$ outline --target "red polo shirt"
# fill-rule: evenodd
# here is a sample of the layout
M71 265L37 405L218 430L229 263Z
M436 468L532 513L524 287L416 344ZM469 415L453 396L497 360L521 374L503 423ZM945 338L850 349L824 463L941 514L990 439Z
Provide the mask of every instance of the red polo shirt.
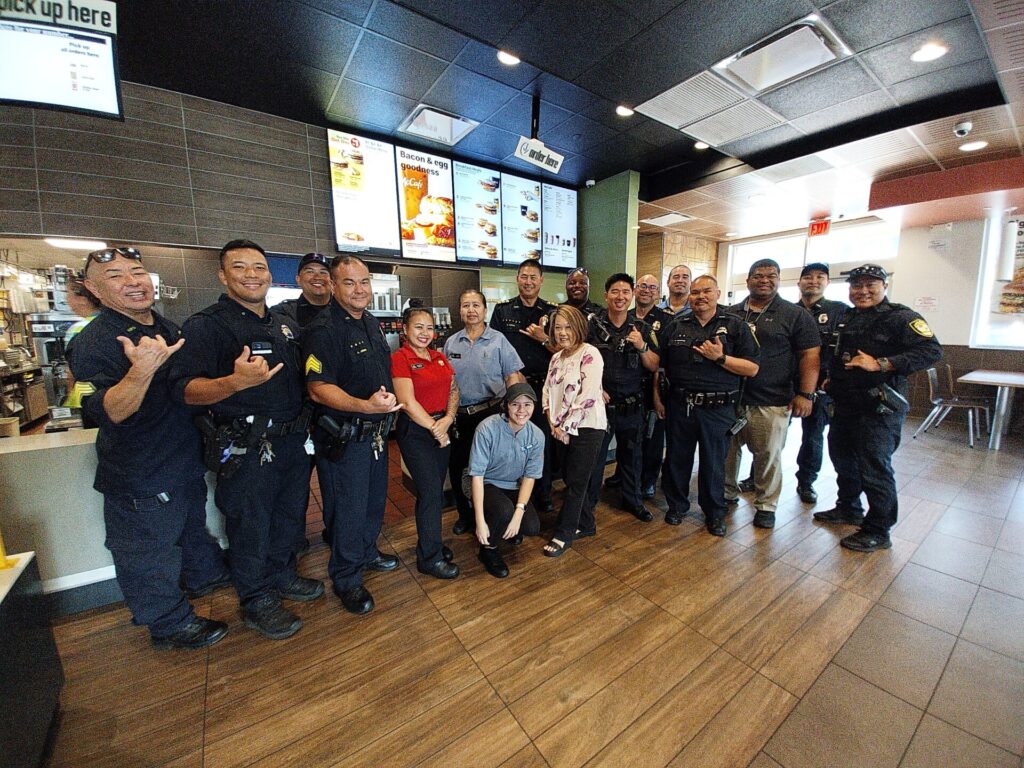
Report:
M392 354L392 378L407 378L412 380L416 399L429 414L446 411L454 372L449 361L443 353L429 348L430 361L422 359L408 345L404 345Z

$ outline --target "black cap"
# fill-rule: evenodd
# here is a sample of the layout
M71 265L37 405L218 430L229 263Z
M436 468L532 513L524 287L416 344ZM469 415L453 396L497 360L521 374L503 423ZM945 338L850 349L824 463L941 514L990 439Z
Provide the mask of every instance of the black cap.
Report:
M823 272L826 276L830 276L829 264L821 262L813 262L805 265L800 273L800 277L806 276L810 271L818 271Z
M509 403L519 397L524 395L528 397L536 403L538 398L536 393L530 384L521 382L513 385L508 388L505 397L505 402Z
M884 282L888 282L889 274L885 268L876 264L866 263L866 264L848 271L841 272L841 275L848 277L847 282L853 282L855 279L863 277L882 280Z
M331 264L331 259L324 255L316 252L312 252L304 255L300 260L297 269L297 273L301 271L304 266L311 263L317 263L329 269Z

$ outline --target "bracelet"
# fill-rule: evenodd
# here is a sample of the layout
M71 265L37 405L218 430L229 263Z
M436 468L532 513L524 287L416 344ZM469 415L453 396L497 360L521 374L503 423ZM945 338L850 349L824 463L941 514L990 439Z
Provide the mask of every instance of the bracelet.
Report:
M515 509L518 509L522 508L525 512L526 504L522 503L518 503L515 505Z
M644 346L639 350L639 353L642 354L647 353L649 350L649 344L645 342Z

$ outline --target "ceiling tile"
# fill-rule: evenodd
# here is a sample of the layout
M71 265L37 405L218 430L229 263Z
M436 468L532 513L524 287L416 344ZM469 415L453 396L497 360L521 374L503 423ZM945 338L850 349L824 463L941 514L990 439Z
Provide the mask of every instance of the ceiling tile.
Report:
M995 85L996 81L991 65L988 59L963 64L892 85L889 89L893 96L902 104L908 104L930 98L947 95L954 91L967 89L989 83Z
M941 143L954 138L954 126L961 122L968 121L972 123L972 137L976 134L985 134L1001 130L1008 130L1012 128L1012 121L1005 105L987 109L959 114L915 126L910 129L922 143L927 144Z
M515 151L518 140L518 135L486 125L479 125L463 139L455 145L454 152L471 152L491 158L492 162L499 162L505 157Z
M727 199L735 197L747 197L751 195L766 193L773 188L772 184L755 172L751 172L733 177L723 181L701 187L700 192L718 199Z
M582 155L566 156L558 173L555 174L545 170L541 175L559 183L580 187L584 179L588 177L589 169L593 161Z
M811 174L815 174L833 168L828 162L814 155L810 155L763 168L759 170L759 175L770 182L778 183Z
M879 46L863 53L860 57L863 62L886 86L963 63L986 58L986 50L972 18L965 17L909 35L891 43ZM929 62L916 63L911 60L911 55L926 42L943 42L950 48L949 52L939 59Z
M526 86L538 76L540 70L524 62L514 66L507 66L500 63L497 58L497 48L474 40L470 40L455 59L455 63L465 68L486 76L520 90Z
M456 3L449 0L399 0L399 4L435 19L450 27L461 30L471 37L494 44L498 43L518 21L530 13L537 0L525 0L513 3L502 3L491 0L460 0Z
M849 143L840 147L833 148L828 153L830 157L836 157L841 163L859 163L866 160L905 151L918 149L919 145L908 131L898 130Z
M783 121L775 114L755 100L747 100L682 128L685 133L714 147L729 143L743 137L780 125Z
M618 115L615 110L618 104L603 98L597 97L591 104L582 110L581 114L606 126L617 132L623 132L642 122L651 122L642 116L635 114L630 117L625 118Z
M842 40L855 51L863 51L893 40L908 34L970 14L970 8L966 0L839 0L822 8L822 16L834 26Z
M714 199L712 196L705 194L697 190L688 190L656 201L656 204L672 211L684 211L689 208L708 202Z
M627 129L628 133L657 147L672 148L685 148L692 149L693 140L680 131L655 120L641 118L642 122ZM629 121L635 120L636 116Z
M278 32L268 39L281 57L341 76L360 32L358 26L318 10L300 5L289 5L273 11L273 26Z
M641 21L646 25L652 24L681 4L684 0L609 0L612 4Z
M579 112L591 104L598 97L582 88L547 72L543 72L523 90L530 94L539 93L543 99L567 110L574 112Z
M488 124L501 129L521 135L530 136L532 113L532 100L530 96L525 94L520 94L513 99L487 120ZM542 99L540 111L540 127L542 131L556 126L570 117L572 113L547 102Z
M773 109L787 119L793 119L878 89L878 85L854 58L839 63L760 96L760 101Z
M411 111L417 102L401 96L347 79L342 81L334 98L327 110L328 116L343 119L352 119L382 127L390 131L394 130Z
M518 95L515 89L453 64L448 67L443 74L423 97L423 102L447 111L479 121L484 121Z
M804 115L791 121L792 125L807 134L812 134L834 128L850 122L877 114L896 107L896 101L883 90L876 90L861 95L855 98Z
M419 99L442 73L447 65L443 60L433 57L374 33L364 32L346 73L346 78L379 88L397 93L408 98Z
M1009 129L984 133L973 131L968 138L958 139L950 134L949 138L941 142L927 145L927 149L945 166L949 160L959 160L970 157L978 157L1000 151L1009 150L1019 153L1019 148L1016 136L1013 131ZM968 141L977 141L979 140L988 141L988 146L981 150L974 152L963 152L959 147Z
M361 25L364 21L373 3L372 0L345 0L341 3L336 0L300 0L303 4L314 7L332 15L340 17Z
M1018 149L998 149L990 153L986 150L971 157L960 157L942 161L942 165L946 168L951 168L975 164L981 162L988 162L1022 156Z
M539 138L547 145L561 153L570 152L585 152L588 148L616 136L616 132L600 123L594 121L581 115L575 115L553 128L540 131Z
M501 46L514 51L518 55L543 69L567 80L572 80L642 29L643 24L604 0L590 0L584 13L575 5L562 0L544 0L501 40Z
M787 124L783 124L724 145L717 149L734 157L745 159L763 152L803 138L804 134Z
M606 162L616 161L629 166L634 170L642 170L642 166L654 149L651 145L627 134L622 134L590 147L583 152L586 156Z
M895 169L907 166L928 164L932 160L923 148L915 147L906 150L877 157L865 159L856 163L856 168L869 176L874 177L884 173L888 173Z
M383 35L451 62L459 53L469 40L466 36L423 17L407 9L385 0L378 0L365 26Z

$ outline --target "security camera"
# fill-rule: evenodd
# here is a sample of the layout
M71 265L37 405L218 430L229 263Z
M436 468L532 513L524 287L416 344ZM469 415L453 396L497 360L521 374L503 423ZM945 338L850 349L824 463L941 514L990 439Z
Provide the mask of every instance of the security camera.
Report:
M960 138L966 137L971 131L974 125L969 121L965 121L954 125L954 135Z
M588 188L592 188L596 185L596 181L592 179L587 179L585 182L585 186Z

